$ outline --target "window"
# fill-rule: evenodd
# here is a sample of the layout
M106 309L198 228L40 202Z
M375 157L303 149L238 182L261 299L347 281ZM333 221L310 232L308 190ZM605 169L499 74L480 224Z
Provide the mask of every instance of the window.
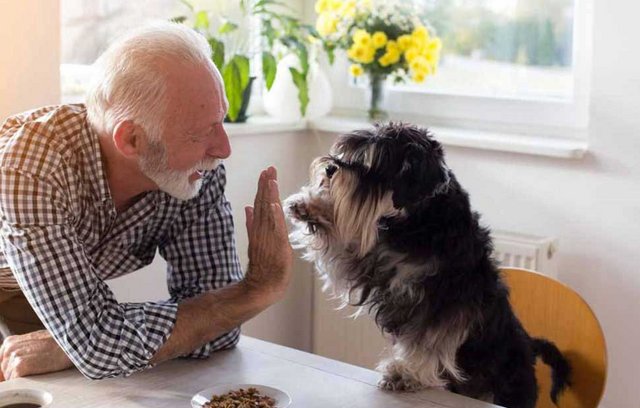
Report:
M160 19L169 19L181 11L179 2L175 0L150 0L140 1L118 0L61 0L61 75L62 103L78 102L82 101L87 82L90 77L91 65L106 48L111 41L124 31L138 26L148 21Z
M423 84L406 83L390 86L386 100L387 109L395 113L398 119L418 121L422 118L432 124L455 127L466 127L511 133L553 136L585 137L588 120L588 101L589 93L591 0L412 0L421 8L443 42L443 50L437 75L428 77ZM363 106L364 89L349 85L346 65L330 68L334 89L340 89L341 95L334 103L335 112L346 113Z
M573 93L573 42L574 0L419 0L444 44L439 73L426 84L425 89L431 92L526 99L542 99L571 100Z

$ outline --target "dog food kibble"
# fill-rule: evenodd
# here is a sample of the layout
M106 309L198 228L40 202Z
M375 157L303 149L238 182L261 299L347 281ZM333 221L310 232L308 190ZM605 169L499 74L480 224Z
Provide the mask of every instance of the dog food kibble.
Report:
M275 400L270 397L259 394L261 393L255 388L252 387L247 389L240 388L239 390L229 392L222 395L213 395L210 401L203 406L203 408L266 408L275 407Z

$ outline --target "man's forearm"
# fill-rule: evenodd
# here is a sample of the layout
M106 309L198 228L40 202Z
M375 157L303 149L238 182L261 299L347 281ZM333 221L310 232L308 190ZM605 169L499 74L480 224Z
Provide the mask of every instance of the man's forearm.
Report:
M258 314L270 306L275 301L248 286L244 280L223 288L204 293L184 301L179 304L175 326L169 338L153 357L151 363L156 364L188 353L230 331Z

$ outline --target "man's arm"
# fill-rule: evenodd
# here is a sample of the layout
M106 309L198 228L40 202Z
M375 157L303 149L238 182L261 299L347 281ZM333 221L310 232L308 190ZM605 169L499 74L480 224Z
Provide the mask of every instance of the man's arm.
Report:
M249 238L249 266L245 278L240 282L195 296L180 303L175 326L168 340L152 358L151 363L158 363L188 353L239 326L281 299L284 295L291 277L293 252L288 240L288 234L283 212L281 207L275 168L271 167L261 173L254 206L245 208L247 230Z
M168 339L157 351L150 362L157 363L188 353L245 322L282 298L290 280L292 259L292 251L288 240L284 216L280 207L275 169L270 169L261 174L254 208L246 207L247 227L249 235L249 267L245 278L237 283L198 295L179 304L175 325ZM49 332L45 330L24 335L8 337L0 349L1 372L0 380L42 373L65 369L72 365L65 353L56 343Z

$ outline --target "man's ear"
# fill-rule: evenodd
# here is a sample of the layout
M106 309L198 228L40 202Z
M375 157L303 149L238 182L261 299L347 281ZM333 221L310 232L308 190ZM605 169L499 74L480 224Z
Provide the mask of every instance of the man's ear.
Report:
M123 155L126 157L130 157L137 156L140 152L142 147L142 143L144 143L144 132L142 128L130 120L126 120L117 124L114 129L112 136L116 149Z

